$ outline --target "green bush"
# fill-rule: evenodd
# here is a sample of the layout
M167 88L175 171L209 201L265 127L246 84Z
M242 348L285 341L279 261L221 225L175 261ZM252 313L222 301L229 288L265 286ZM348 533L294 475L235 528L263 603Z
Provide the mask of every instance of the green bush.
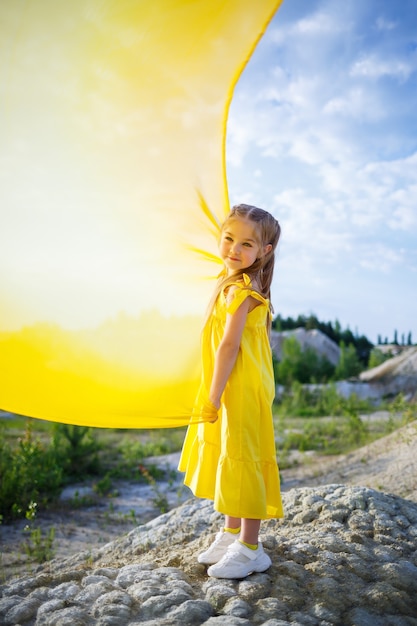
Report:
M325 382L333 376L335 369L333 365L324 357L320 356L314 349L310 348L303 350L298 340L294 337L289 337L284 340L282 348L282 357L281 361L274 360L274 373L276 383L289 387L295 382L304 383L316 383Z
M89 474L97 474L100 469L98 454L99 446L88 428L58 424L52 427L53 436L46 442L33 435L33 422L27 419L25 432L13 447L9 442L4 427L0 432L0 514L5 521L23 517L31 503L44 507L54 501L59 495L64 484L73 478L83 478Z
M40 440L33 437L31 423L28 422L25 434L18 442L16 449L12 449L4 436L4 431L0 432L0 513L5 521L24 516L31 502L38 502L45 504L53 500L60 492L63 482L63 470L57 462L56 452L53 448L45 446Z
M74 480L80 481L90 477L99 477L94 486L99 495L113 495L112 480L118 478L141 481L145 480L139 468L140 463L146 457L180 450L186 428L147 430L130 432L120 440L120 431L126 434L126 430L100 429L53 423L17 416L12 420L0 421L0 522L25 517L25 513L32 502L40 510L54 501L58 497L63 486ZM153 465L148 468L148 472L155 480L166 476L166 471ZM80 506L85 503L83 498L77 498L74 505ZM37 437L31 432L36 428Z
M98 475L101 470L101 466L98 453L100 449L100 445L95 437L91 428L65 424L55 424L52 445L59 464L62 467L66 477L79 479L84 478L89 475Z
M28 524L25 526L24 531L28 536L24 544L24 549L27 555L39 563L42 563L51 559L52 559L55 553L54 545L55 535L55 527L50 528L47 533L43 533L41 528L37 526L35 522L37 513L37 503L31 501L25 514Z

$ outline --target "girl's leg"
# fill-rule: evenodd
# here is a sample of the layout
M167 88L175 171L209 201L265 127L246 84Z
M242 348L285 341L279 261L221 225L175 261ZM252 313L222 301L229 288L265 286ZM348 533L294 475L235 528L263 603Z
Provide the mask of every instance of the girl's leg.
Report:
M232 529L237 529L241 527L241 519L225 515L225 528Z
M253 545L258 545L258 540L261 520L257 519L239 518L229 516L225 516L225 528L236 529L241 528L240 541Z
M240 521L242 521L242 527L240 537L240 541L249 544L254 545L258 545L258 540L261 520L257 519L252 519L244 518Z
M258 537L260 528L261 520L257 519L241 518L241 532L239 540L232 543L220 560L208 568L208 575L216 578L237 579L242 579L254 572L265 572L271 565L271 559L264 551L262 546L259 542ZM229 519L229 523L232 523L236 518Z

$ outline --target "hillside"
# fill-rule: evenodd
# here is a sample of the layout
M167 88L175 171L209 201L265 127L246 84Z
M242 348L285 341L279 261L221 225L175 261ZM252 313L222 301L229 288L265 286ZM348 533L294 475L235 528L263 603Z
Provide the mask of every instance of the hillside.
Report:
M293 330L279 331L271 331L271 338L270 338L272 350L277 360L281 360L282 356L282 347L284 340L290 337L295 337L300 344L303 350L310 348L314 349L320 356L325 357L334 365L338 364L340 353L340 349L338 345L330 339L322 332L316 329L307 330L301 327Z
M413 394L417 393L417 345L403 350L397 355L389 359L378 366L369 370L362 372L359 377L361 381L385 388L385 393L394 394L401 392Z

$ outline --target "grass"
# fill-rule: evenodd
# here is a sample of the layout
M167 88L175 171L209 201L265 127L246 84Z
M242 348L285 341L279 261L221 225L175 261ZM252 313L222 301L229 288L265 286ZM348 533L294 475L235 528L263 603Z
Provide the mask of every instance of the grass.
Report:
M296 450L302 452L311 451L324 455L337 455L347 453L387 435L404 425L417 419L417 404L407 402L401 394L393 401L384 403L379 406L377 412L373 405L358 401L353 397L347 400L339 397L337 401L337 408L333 406L334 414L317 416L314 399L305 397L301 403L300 415L296 415L294 410L286 411L288 406L293 407L288 398L274 407L274 418L277 446L281 470L295 465L290 452ZM311 402L310 411L306 410L307 401Z

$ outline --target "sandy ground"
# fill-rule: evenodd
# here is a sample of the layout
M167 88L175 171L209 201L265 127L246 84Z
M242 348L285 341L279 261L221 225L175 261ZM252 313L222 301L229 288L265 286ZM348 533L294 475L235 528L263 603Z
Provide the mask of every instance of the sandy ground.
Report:
M182 484L182 475L177 473L176 479L165 482L158 482L157 489L147 485L122 482L114 484L112 496L98 498L90 485L74 485L63 491L59 505L53 511L39 513L32 527L42 529L42 542L53 527L55 534L54 544L55 557L63 558L84 551L91 551L157 516L162 512L161 505L167 501L170 509L193 496ZM296 465L281 472L283 491L302 486L315 486L332 483L367 486L417 502L417 423L413 422L390 435L349 454L335 457L323 457L307 453L296 455ZM0 527L0 582L31 572L35 572L38 566L35 560L27 556L25 546L35 544L34 539L30 540L30 532L23 530L28 523L24 520ZM176 469L179 453L148 460L168 469ZM84 500L89 500L89 506L78 506Z

